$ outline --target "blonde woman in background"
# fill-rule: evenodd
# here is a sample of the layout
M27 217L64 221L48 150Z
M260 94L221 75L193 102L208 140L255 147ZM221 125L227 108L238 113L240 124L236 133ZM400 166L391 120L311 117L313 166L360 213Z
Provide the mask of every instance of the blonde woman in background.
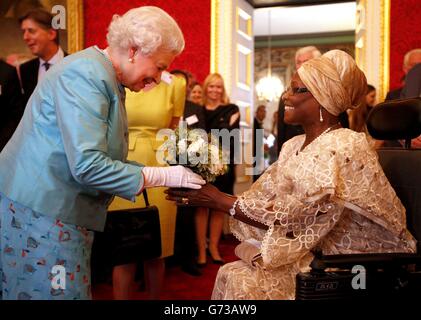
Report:
M186 81L182 78L173 76L168 73L164 73L161 82L153 88L145 92L135 93L127 90L126 103L129 131L129 148L128 159L153 167L162 166L156 157L156 152L163 141L156 140L156 134L160 129L169 128L174 129L178 124L180 118L183 114L186 94ZM148 189L149 204L158 206L160 218L162 254L160 258L144 262L145 280L151 299L158 299L162 288L165 272L165 265L164 258L173 255L174 245L176 214L176 206L171 202L166 200L164 193L165 188ZM114 266L113 277L113 287L115 299L129 299L131 288L134 283L136 271L136 264ZM134 203L117 197L110 206L109 211L145 207L144 199L141 194Z

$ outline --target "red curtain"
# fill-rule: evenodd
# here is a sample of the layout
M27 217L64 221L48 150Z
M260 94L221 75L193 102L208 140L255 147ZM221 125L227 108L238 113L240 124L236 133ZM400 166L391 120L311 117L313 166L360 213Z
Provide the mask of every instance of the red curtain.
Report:
M401 86L401 79L404 74L402 70L403 60L405 53L414 48L421 48L421 0L392 0L391 3L390 50L390 89L394 89Z
M210 35L211 13L210 0L185 0L181 1L175 0L95 0L84 0L85 37L85 48L96 44L103 49L106 45L106 36L107 28L114 14L123 14L131 8L147 5L157 6L163 9L175 19L182 29L186 43L185 49L181 55L176 58L170 69L183 69L189 71L196 76L199 81L203 81L208 74L210 69Z

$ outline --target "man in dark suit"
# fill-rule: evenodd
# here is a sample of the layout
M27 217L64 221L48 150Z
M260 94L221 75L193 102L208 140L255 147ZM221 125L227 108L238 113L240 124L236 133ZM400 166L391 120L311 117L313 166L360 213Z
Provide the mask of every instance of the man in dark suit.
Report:
M405 99L408 98L412 98L421 97L421 63L417 63L413 68L409 70L406 76L405 86L403 87L401 97L399 97ZM416 138L412 139L411 143L411 147L421 149L421 135Z
M396 89L392 90L388 92L385 98L385 101L395 100L400 99L401 94L403 87L405 84L405 76L403 76L401 80L402 87L400 87Z
M417 48L409 51L405 54L403 62L403 69L404 75L401 82L402 82L402 87L389 91L386 96L385 100L396 100L401 98L403 88L404 88L406 81L406 77L409 71L416 65L420 63L421 63L421 48Z
M23 112L21 90L16 69L0 59L0 111L1 109L0 118L0 151L1 151L13 134L19 122Z
M411 68L407 74L405 84L402 91L401 98L410 98L421 97L421 63L417 63L412 69Z
M36 58L25 63L20 66L20 72L22 87L24 95L24 104L28 101L37 84L43 77L50 67L62 60L65 54L59 45L59 35L58 31L52 27L53 15L42 9L33 9L19 19L23 35L23 39L32 53Z

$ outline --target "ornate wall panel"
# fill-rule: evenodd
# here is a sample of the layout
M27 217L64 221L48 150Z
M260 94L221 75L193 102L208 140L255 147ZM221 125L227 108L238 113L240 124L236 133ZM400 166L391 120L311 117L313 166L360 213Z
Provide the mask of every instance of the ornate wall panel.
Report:
M186 47L184 51L174 62L171 66L171 69L184 69L193 73L199 81L203 81L208 74L210 69L210 19L211 13L210 0L203 0L199 1L189 0L178 1L174 0L133 0L129 1L123 0L84 0L85 22L85 46L98 45L105 48L106 42L106 31L113 14L123 14L129 9L145 5L151 5L160 7L171 15L179 24L184 34L186 42Z
M68 32L68 52L73 53L80 50L84 48L84 21L83 4L83 0L67 0L67 10Z
M390 88L393 89L401 86L401 79L403 75L402 66L405 53L410 50L416 48L421 48L421 20L420 16L421 12L421 0L391 0L391 12L390 35Z
M361 69L365 72L368 82L377 88L378 100L382 101L388 91L389 85L389 38L390 16L390 0L359 0L357 7L356 44L356 60Z

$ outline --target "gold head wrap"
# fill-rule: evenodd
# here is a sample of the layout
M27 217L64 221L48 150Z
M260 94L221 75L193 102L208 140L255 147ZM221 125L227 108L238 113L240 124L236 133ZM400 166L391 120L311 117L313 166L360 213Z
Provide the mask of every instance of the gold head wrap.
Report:
M345 52L340 50L331 50L321 56L322 57L312 59L306 62L298 69L298 73L302 81L322 107L323 107L330 113L336 116L350 108L356 108L364 102L367 88L367 82L364 73L360 70L351 56Z

